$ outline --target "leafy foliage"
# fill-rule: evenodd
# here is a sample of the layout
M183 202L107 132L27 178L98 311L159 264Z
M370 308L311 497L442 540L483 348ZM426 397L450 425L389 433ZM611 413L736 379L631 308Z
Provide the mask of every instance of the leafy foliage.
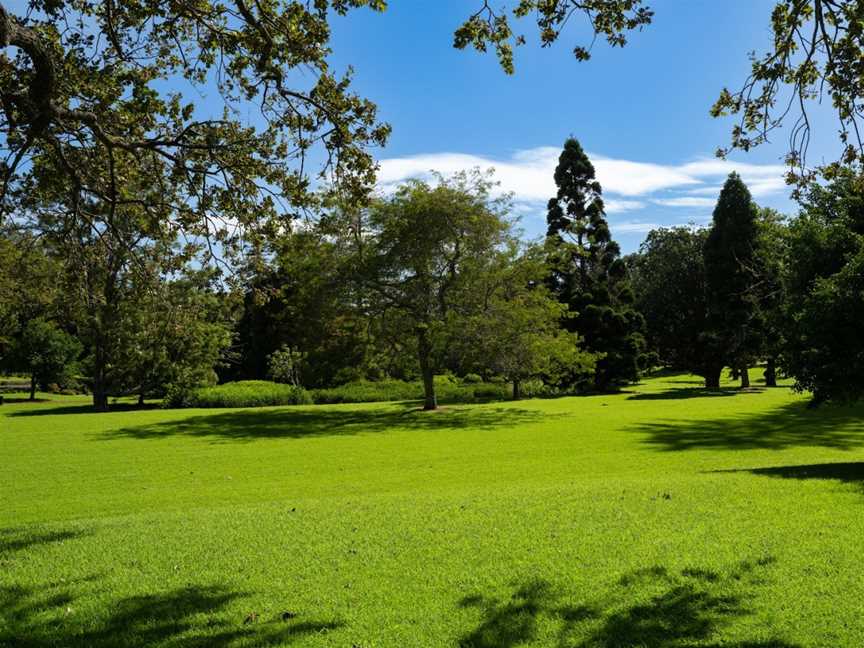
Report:
M76 361L82 350L78 340L58 328L56 324L41 318L36 318L27 323L16 347L17 367L31 376L31 388L30 399L34 398L36 385L45 389L49 383L65 384L72 378Z
M290 384L296 386L301 386L301 364L306 354L285 345L268 357L268 373L273 380L279 383Z
M186 395L166 399L166 405L174 407L225 408L311 404L312 400L308 392L301 387L265 381L241 381L194 389Z
M801 215L790 226L789 248L790 262L786 267L786 322L784 351L782 355L784 369L796 379L796 387L814 392L814 402L855 400L864 396L864 348L861 335L861 323L864 319L864 188L861 177L845 174L830 185L811 187Z
M767 141L772 132L793 116L787 159L792 168L788 178L803 187L815 174L806 168L806 158L811 136L811 121L808 117L807 106L812 100L821 103L826 96L836 111L843 150L840 159L823 169L831 178L841 166L864 163L864 141L861 134L860 100L864 91L864 80L860 74L861 42L864 31L864 5L854 0L779 0L771 13L772 49L760 56L751 54L751 72L741 88L734 92L724 88L711 111L714 116L736 115L740 118L733 128L730 148L746 151ZM720 149L719 153L724 156L730 149Z
M589 376L594 372L595 357L580 349L580 336L563 328L560 323L568 317L567 306L559 302L544 283L548 270L544 260L542 248L530 247L523 250L514 244L497 252L487 272L475 275L476 284L470 290L483 301L468 315L454 315L449 328L458 332L450 347L460 359L460 366L490 375L501 376L512 382L514 399L521 397L522 383L532 378L542 378L546 383L557 384L576 375Z
M703 250L708 230L686 227L653 229L646 237L632 263L631 275L636 297L636 306L646 320L647 347L657 355L658 361L666 367L699 371L704 364L701 336L706 327L707 309Z
M499 11L487 0L483 0L482 6L465 21L454 33L454 46L460 50L470 46L477 51L485 53L490 45L494 50L502 68L510 75L514 72L513 47L526 43L525 36L514 34L510 20L519 21L534 13L542 47L548 47L557 41L563 29L574 14L581 14L589 23L592 33L592 43L598 37L604 38L613 47L623 47L627 42L627 32L641 28L651 22L654 13L639 0L520 0L508 11L506 7ZM591 46L578 45L573 48L573 55L582 62L591 58Z
M373 205L368 219L368 235L362 250L362 278L371 294L370 307L386 319L387 325L416 341L416 355L426 392L424 406L432 410L437 406L433 376L442 363L449 337L456 332L447 326L452 314L466 315L478 306L477 294L470 289L479 274L486 272L497 248L506 242L509 235L509 225L504 218L507 200L490 198L490 182L477 171L471 174L462 173L450 178L439 177L436 187L417 180L401 185L392 196Z

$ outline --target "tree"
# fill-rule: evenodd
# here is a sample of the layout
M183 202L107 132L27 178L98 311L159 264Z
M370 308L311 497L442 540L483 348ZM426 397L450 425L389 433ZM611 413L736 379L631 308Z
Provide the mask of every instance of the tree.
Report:
M112 354L110 380L106 386L109 394L137 393L141 404L147 397L162 398L171 390L188 391L198 386L215 383L215 368L227 350L231 340L230 320L226 311L230 305L226 295L215 293L211 288L212 273L204 271L187 271L186 276L169 280L159 276L151 277L147 284L137 280L131 291L135 298L123 300L117 327L109 333L117 340L116 351Z
M584 338L586 350L598 355L593 387L603 390L637 379L644 345L642 316L633 308L634 296L627 277L626 265L620 257L620 248L612 239L605 217L600 184L596 180L593 166L577 141L571 138L566 141L555 172L555 181L558 188L557 196L549 200L547 218L547 243L552 270L550 281L553 292L575 315L567 324Z
M303 353L284 345L280 349L276 351L268 357L268 374L273 381L288 384L295 386L301 386L301 364L305 357Z
M342 221L342 214L334 215L328 222L287 234L271 244L272 252L269 259L255 259L245 274L242 314L237 325L237 365L226 369L224 375L260 379L267 375L269 357L284 345L304 355L298 366L306 386L327 387L355 369L362 371L368 348L368 322L357 294L357 276L351 256L355 241L351 234L330 221Z
M37 318L30 321L24 328L16 350L19 368L29 374L31 378L29 399L34 401L37 385L44 389L52 382L64 383L69 379L74 363L80 354L82 347L77 339L61 330L53 323L41 318Z
M449 327L455 334L451 347L462 370L502 376L512 382L514 400L521 398L521 383L532 378L542 378L548 382L557 383L563 378L575 375L590 376L594 372L595 357L581 349L579 336L562 328L561 323L567 316L567 307L559 302L544 283L549 271L543 259L543 249L532 246L520 252L519 246L514 243L499 252L486 272L472 273L470 290L479 300L468 316L455 315Z
M167 6L157 2L102 0L36 0L17 16L0 3L0 46L11 51L0 66L0 144L6 153L0 184L0 216L11 213L25 193L55 177L68 190L68 205L80 218L95 216L87 205L99 203L98 219L134 203L162 220L169 213L176 228L225 243L236 231L248 231L307 209L317 203L309 175L319 173L343 194L362 200L374 178L374 163L366 147L385 143L390 127L377 123L375 105L350 92L351 72L337 77L328 66L329 16L361 7L383 10L382 0L255 1L180 0ZM130 173L155 191L135 196L125 190L124 174ZM198 92L214 99L205 107L183 102L183 96ZM324 161L314 166L310 157Z
M25 325L36 317L51 318L61 315L62 308L59 290L63 267L56 259L52 258L41 240L24 231L8 228L0 231L0 366L11 361L10 354Z
M759 313L757 320L762 325L761 338L762 344L761 355L765 357L766 365L764 375L766 387L777 387L778 361L786 345L786 325L784 315L784 310L789 298L784 278L788 272L787 266L797 262L789 255L789 228L785 217L771 208L763 208L759 210L757 243L756 252L759 262L754 266L757 273L755 289Z
M451 178L438 177L436 186L417 180L409 181L398 188L393 195L374 204L369 213L367 236L363 244L362 279L375 295L369 307L406 335L413 337L425 394L424 409L437 409L437 402L433 379L436 369L440 367L448 336L447 323L451 313L458 312L477 300L465 301L464 284L487 264L497 248L505 243L509 227L504 218L508 200L490 198L490 182L477 171L470 174L464 172Z
M743 386L748 386L748 367L757 353L761 342L757 292L755 286L759 275L757 253L758 221L758 208L752 201L749 190L737 174L733 172L726 180L713 213L713 223L705 242L704 252L707 304L707 322L702 338L706 356L704 374L707 388L717 389L723 367L729 365L740 372Z
M737 116L729 146L717 150L720 157L735 149L747 151L767 141L773 131L792 122L787 159L790 168L788 180L803 190L820 170L830 178L844 165L853 164L860 170L864 161L864 126L859 108L864 90L864 78L860 73L860 45L864 20L864 4L856 0L776 0L770 15L771 48L762 55L750 54L751 72L737 90L722 89L710 112L713 117ZM575 23L574 15L586 18L594 40L601 37L613 46L624 47L627 42L628 32L641 29L652 22L654 12L640 0L517 0L493 4L484 0L481 5L454 33L454 45L461 50L469 46L481 53L493 48L503 70L510 75L514 72L514 47L526 43L526 37L514 31L514 25L533 15L542 48L552 45ZM813 120L807 116L810 102L827 103L826 95L836 112L843 151L836 161L817 169L808 169L806 161ZM572 49L576 60L590 60L591 48L578 45Z
M454 46L461 50L469 46L478 51L486 52L488 46L492 46L503 69L510 75L514 72L513 47L524 44L525 38L512 32L511 18L518 21L534 13L543 48L549 46L557 40L563 28L574 14L582 14L589 22L594 38L601 37L614 47L623 47L627 42L627 32L643 27L651 22L653 11L643 5L641 0L518 0L510 12L505 8L497 11L488 0L484 0L482 6L474 13L454 32ZM590 59L591 53L590 48L578 44L573 50L575 57L582 61Z
M851 401L864 397L864 345L861 334L861 324L864 319L864 180L856 174L844 173L826 187L815 184L810 187L801 214L790 223L788 262L785 266L786 301L784 350L781 357L784 370L795 379L796 389L812 391L814 405L829 401Z
M706 327L707 307L703 251L708 230L690 227L675 227L651 230L633 261L631 276L636 298L636 307L645 318L648 349L656 353L660 363L667 367L702 374L705 361L701 336Z

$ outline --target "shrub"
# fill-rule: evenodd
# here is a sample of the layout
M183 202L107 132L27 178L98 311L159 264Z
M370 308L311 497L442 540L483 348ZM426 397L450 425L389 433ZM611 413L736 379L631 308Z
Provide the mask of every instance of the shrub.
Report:
M253 380L232 382L214 386L197 388L190 391L176 402L170 402L171 392L166 400L170 405L180 407L225 408L312 404L311 394L301 387L265 381Z
M475 373L469 373L462 378L463 383L470 384L482 383L483 381L482 377Z
M315 403L325 404L334 403L351 403L414 400L422 397L423 389L420 383L395 380L394 379L377 381L358 380L335 387L330 388L313 390L312 397Z
M321 404L419 400L423 398L424 390L420 381L410 382L389 379L380 381L368 381L362 380L331 388L312 390L312 397L315 403ZM499 383L461 383L451 375L435 376L436 395L440 403L471 403L490 400L506 400L512 398L512 390L509 384Z

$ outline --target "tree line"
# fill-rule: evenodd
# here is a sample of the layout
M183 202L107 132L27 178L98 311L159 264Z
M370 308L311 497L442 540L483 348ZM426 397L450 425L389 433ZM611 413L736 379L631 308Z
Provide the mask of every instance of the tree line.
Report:
M605 222L600 188L578 144L568 143L558 169L546 240L529 245L521 241L483 180L468 175L431 184L410 183L385 200L374 200L375 164L369 148L385 144L391 128L378 120L375 103L353 92L350 71L338 75L329 65L331 18L359 9L386 10L382 0L321 0L313 3L180 0L172 4L91 0L35 0L17 12L0 3L0 230L0 343L5 367L29 367L32 388L83 376L100 410L113 394L137 393L142 399L218 379L271 374L274 352L290 360L292 379L322 385L358 376L394 376L475 369L520 382L535 376L562 390L609 389L632 380L654 363L692 369L715 388L724 365L748 380L747 367L759 358L823 400L852 398L860 394L861 356L855 325L861 312L861 150L858 121L861 4L852 0L776 0L771 16L772 45L766 54L752 57L750 75L738 90L723 89L710 114L736 117L729 149L749 150L798 113L787 159L802 214L788 221L758 211L737 181L726 185L708 232L653 232L638 257L622 258ZM586 18L593 36L624 47L631 31L649 27L654 13L640 0L520 0L495 7L485 1L454 31L454 47L493 50L506 72L513 73L515 48L526 41L515 25L533 20L543 46L561 39L573 16ZM814 170L805 166L810 127L805 108L825 91L837 111L842 152L836 161ZM653 277L664 272L679 283L659 291ZM204 92L214 99L205 106L183 99ZM575 46L577 59L590 59L590 46ZM687 260L686 271L665 268ZM671 305L678 293L691 299Z
M558 190L547 206L547 232L543 240L525 241L511 215L510 197L496 194L493 176L474 170L428 181L412 180L362 206L333 202L318 220L271 238L229 275L201 265L170 229L161 236L130 233L123 248L96 236L45 227L38 233L23 227L6 227L0 237L0 367L30 375L32 398L38 386L89 390L96 409L107 409L110 396L163 398L219 381L268 378L308 387L325 387L362 379L421 379L428 409L437 407L434 376L444 372L508 380L517 399L526 380L540 380L557 394L614 390L661 366L703 375L706 388L718 389L724 367L750 387L750 367L764 362L766 385L775 386L779 374L791 377L798 388L812 391L815 402L856 399L864 392L864 348L856 327L862 313L862 264L864 260L864 193L858 176L840 173L830 184L811 184L799 215L792 219L756 205L740 176L731 173L719 195L710 228L666 227L650 232L638 252L624 257L611 233L593 166L576 139L566 141L554 174Z

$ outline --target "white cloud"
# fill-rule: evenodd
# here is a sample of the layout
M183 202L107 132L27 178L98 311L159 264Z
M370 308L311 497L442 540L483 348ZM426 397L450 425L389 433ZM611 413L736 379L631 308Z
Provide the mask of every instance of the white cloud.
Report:
M647 205L642 201L610 199L604 199L604 206L607 214L622 213L637 210L644 208Z
M614 222L610 223L610 229L614 235L616 233L645 233L663 226L661 224L648 222L625 221L623 222Z
M676 165L668 165L612 158L588 152L604 191L606 208L609 214L633 212L649 206L702 208L714 206L724 178L732 171L738 171L756 199L783 194L786 189L784 178L786 169L783 165L742 163L711 158L702 158ZM410 178L429 178L433 170L449 175L462 170L478 167L483 170L494 168L494 177L499 183L498 193L513 193L516 201L514 212L528 216L545 214L546 203L556 192L553 175L561 150L556 147L538 147L517 151L504 159L462 153L442 152L379 160L379 187L384 191L390 190L397 184ZM619 223L616 228L642 226L651 227L642 223Z
M713 198L694 196L681 196L679 197L652 199L652 202L659 205L673 207L713 207L717 200Z

